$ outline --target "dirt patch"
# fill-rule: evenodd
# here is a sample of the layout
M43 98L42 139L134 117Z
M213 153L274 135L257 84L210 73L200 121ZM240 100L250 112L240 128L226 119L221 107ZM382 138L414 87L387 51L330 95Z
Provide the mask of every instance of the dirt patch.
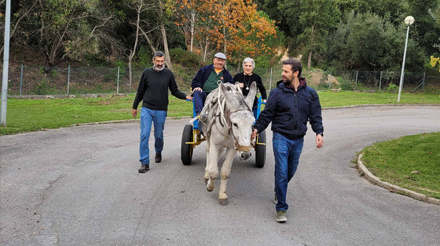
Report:
M329 74L325 74L324 71L320 70L317 70L313 69L315 70L304 71L304 75L308 75L306 76L307 80L307 84L313 86L317 86L321 83L324 82L328 84L329 80L330 80L330 76ZM334 86L339 87L340 85L340 83L335 76L331 76L331 79L332 87Z

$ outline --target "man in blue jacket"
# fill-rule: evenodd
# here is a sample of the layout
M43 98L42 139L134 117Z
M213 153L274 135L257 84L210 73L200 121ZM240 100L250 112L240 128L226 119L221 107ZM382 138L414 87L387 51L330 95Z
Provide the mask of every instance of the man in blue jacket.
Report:
M307 86L305 78L301 77L302 65L297 59L289 59L283 62L282 75L282 81L277 82L277 87L270 92L264 111L261 112L255 124L251 139L255 138L256 134L265 130L271 121L272 122L273 140L273 148L275 160L275 198L277 214L276 218L277 222L283 222L287 221L286 214L288 207L286 200L286 196L288 184L296 172L303 146L304 139L307 129L307 122L309 121L313 130L316 134L316 147L320 149L323 145L323 127L321 113L321 107L317 92L312 88Z
M193 101L196 115L199 115L204 105L207 95L212 91L218 87L219 82L223 83L226 82L233 83L233 79L231 75L224 67L226 60L226 55L222 53L216 53L213 59L213 64L205 66L200 69L195 76L192 81L191 87L193 91Z

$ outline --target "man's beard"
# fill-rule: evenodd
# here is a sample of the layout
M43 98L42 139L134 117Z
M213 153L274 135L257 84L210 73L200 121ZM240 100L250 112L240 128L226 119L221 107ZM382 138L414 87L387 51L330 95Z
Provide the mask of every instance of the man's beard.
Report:
M286 79L284 80L283 78L283 82L287 85L290 85L292 82L293 81L286 78L288 77L283 77Z
M159 65L162 67L159 68L158 66L154 65L153 68L157 71L161 71L166 67L163 65Z

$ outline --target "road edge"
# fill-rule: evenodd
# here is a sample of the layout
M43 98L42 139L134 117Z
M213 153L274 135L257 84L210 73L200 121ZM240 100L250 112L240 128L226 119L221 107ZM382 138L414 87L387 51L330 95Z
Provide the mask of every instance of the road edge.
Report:
M377 177L372 174L363 164L361 160L363 154L359 154L358 156L357 163L358 171L360 172L361 176L364 176L369 182L384 188L390 191L391 192L407 196L417 200L437 205L440 205L440 200L432 197L430 197L424 194L419 193L391 184L387 182L382 181Z

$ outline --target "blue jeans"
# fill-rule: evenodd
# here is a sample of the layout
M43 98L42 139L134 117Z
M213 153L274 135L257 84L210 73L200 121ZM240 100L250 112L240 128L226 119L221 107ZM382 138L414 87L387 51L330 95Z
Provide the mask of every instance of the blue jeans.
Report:
M149 140L151 129L152 123L154 123L155 150L158 155L162 152L164 143L163 138L163 133L165 121L167 115L167 111L153 110L143 107L142 106L140 119L141 119L140 127L141 131L140 140L140 146L139 150L140 156L140 160L141 164L145 164L149 165Z
M204 103L206 99L207 95L208 94L203 91L194 91L193 94L193 100L194 108L196 115L199 115L202 110L204 106Z
M273 148L275 159L275 191L277 195L278 201L276 208L277 211L284 210L288 210L288 205L286 202L286 196L287 192L288 184L294 175L297 169L299 163L299 159L302 151L304 140L303 138L296 140L291 140L279 133L273 131Z

